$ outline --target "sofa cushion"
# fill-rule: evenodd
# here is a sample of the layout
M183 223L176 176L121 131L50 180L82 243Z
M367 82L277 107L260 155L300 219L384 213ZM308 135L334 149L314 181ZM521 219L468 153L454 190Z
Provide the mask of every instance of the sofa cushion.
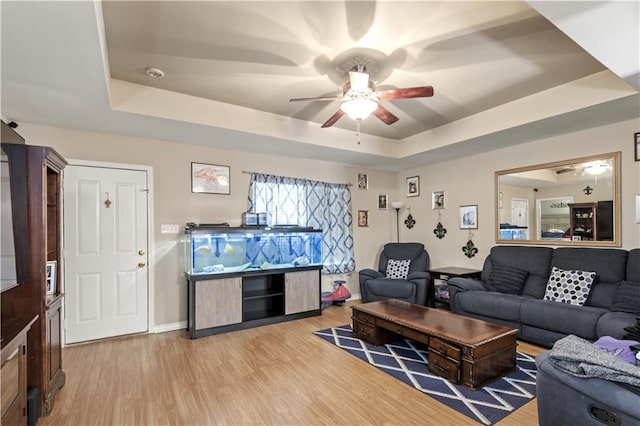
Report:
M613 312L625 312L634 314L640 316L640 282L623 281L620 285L617 290L610 310Z
M365 284L367 289L372 296L379 296L385 298L399 298L403 299L413 297L415 294L415 285L407 281L395 280L384 278L380 278L376 279L367 280Z
M475 291L458 293L456 297L457 312L478 314L485 317L498 318L511 321L518 323L520 322L520 306L527 297L523 296L511 295L493 292Z
M528 271L506 265L494 264L491 270L486 286L488 290L498 292L512 294L521 294L524 286Z
M554 249L550 247L520 246L495 246L491 248L490 254L485 261L482 274L482 281L486 283L489 279L493 265L504 265L514 267L528 272L522 294L540 299L544 294L547 281L551 267L551 261Z
M640 248L629 250L627 259L626 280L636 282L640 282Z
M588 306L579 306L542 300L532 299L526 299L521 305L520 311L522 324L544 329L565 335L574 334L583 338L591 340L597 340L596 328L599 318L608 311L603 308L599 308Z
M549 278L544 297L544 300L552 301L581 306L586 302L588 296L596 274L595 272L576 270L565 270L554 267Z
M386 274L387 278L402 279L406 279L408 275L410 267L411 260L403 260L389 259L387 263Z

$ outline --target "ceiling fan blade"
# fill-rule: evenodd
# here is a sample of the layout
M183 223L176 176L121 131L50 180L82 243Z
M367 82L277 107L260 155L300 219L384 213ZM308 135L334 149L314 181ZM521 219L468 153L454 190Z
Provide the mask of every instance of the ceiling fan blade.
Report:
M321 126L322 128L334 126L333 125L346 113L340 109L333 115Z
M391 112L381 105L378 105L378 107L373 113L374 117L375 116L383 122L388 125L392 124L399 120L399 118L393 114Z
M431 97L434 95L434 91L433 86L424 86L420 87L404 88L378 91L379 98L384 100L401 99L412 98L427 97Z
M290 102L307 101L328 101L339 100L342 98L338 96L333 96L331 97L318 97L298 98L293 98L289 100Z

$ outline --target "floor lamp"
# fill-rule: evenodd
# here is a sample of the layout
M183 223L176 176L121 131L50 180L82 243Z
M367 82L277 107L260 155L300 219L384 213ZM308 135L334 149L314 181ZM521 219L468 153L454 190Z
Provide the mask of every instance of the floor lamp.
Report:
M403 206L404 208L404 203L400 201L393 201L395 202L391 202L391 206L396 210L396 214L397 234L397 241L399 244L399 211Z

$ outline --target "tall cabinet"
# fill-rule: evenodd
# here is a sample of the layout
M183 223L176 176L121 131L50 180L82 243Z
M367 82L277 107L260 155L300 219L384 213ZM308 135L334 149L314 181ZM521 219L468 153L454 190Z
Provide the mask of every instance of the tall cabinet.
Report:
M12 191L12 199L17 208L22 208L19 229L13 233L22 241L16 248L17 266L24 279L18 287L2 294L2 321L22 321L20 317L38 315L27 334L27 349L26 378L27 384L39 397L37 401L29 401L38 407L30 407L30 412L37 412L41 415L49 415L57 391L65 384L65 374L62 369L61 342L62 317L61 312L63 292L61 268L62 264L61 226L62 212L62 171L68 162L51 147L2 143L2 147L8 156L13 190L15 185L20 187L20 191ZM3 335L10 332L3 326Z

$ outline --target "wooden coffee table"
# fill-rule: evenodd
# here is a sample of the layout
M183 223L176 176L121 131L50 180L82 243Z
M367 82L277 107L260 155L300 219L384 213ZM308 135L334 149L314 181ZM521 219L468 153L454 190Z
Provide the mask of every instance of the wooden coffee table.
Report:
M371 344L380 345L399 340L399 335L428 345L428 370L439 376L472 389L476 389L515 370L516 366L516 338L517 330L507 327L459 315L443 310L416 305L394 299L386 301L352 305L353 334L357 337Z

